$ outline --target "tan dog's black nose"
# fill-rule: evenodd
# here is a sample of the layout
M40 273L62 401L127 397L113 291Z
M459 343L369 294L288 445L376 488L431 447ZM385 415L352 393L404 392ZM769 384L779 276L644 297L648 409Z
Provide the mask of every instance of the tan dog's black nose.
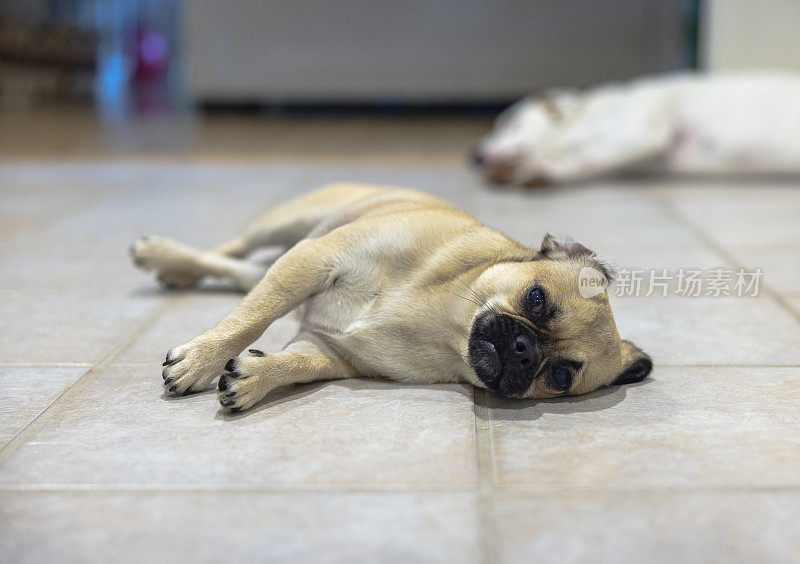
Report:
M525 371L533 369L536 365L536 351L533 343L529 336L525 335L519 335L515 340L513 344L513 350L509 358L507 370L514 370Z

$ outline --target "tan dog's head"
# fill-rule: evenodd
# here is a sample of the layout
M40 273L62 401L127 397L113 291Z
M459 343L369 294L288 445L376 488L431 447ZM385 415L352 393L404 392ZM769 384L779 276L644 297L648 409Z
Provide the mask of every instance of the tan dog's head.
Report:
M472 322L468 342L468 360L477 376L489 390L508 397L531 397L540 398L588 393L603 386L642 381L652 370L651 358L633 344L620 339L605 289L612 277L609 269L596 259L593 252L578 243L560 243L549 235L544 238L539 254L533 261L500 263L488 269L476 280L474 289L486 305L480 308Z

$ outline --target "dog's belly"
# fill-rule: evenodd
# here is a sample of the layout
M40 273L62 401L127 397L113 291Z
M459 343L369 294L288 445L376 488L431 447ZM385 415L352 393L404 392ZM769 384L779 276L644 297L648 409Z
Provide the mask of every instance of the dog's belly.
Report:
M374 268L367 266L360 266L358 272L350 272L339 276L329 288L307 300L300 312L303 328L327 336L348 334L363 324L365 319L373 307L380 290L377 272L373 272Z
M386 343L379 328L384 316L380 312L380 308L376 303L377 295L371 294L355 295L347 291L333 290L319 295L305 305L305 309L302 313L302 329L310 331L324 338L325 342L337 353L353 365L360 374L366 376L387 377L395 379L408 379L407 368L404 361L405 354L394 348L401 348Z
M456 380L443 375L432 375L430 356L438 358L431 343L420 336L418 329L411 325L402 310L402 290L396 287L382 292L377 278L364 280L339 282L330 289L308 300L301 311L301 329L313 332L324 339L328 346L354 366L360 375L371 377L382 377L400 381L447 381Z

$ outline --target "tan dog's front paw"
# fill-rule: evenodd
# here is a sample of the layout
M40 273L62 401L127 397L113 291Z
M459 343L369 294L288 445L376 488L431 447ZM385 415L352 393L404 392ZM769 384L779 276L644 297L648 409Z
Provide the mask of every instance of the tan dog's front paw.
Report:
M162 376L167 392L178 395L182 395L203 390L210 384L212 380L224 372L223 367L232 351L222 348L219 343L207 342L199 339L195 339L185 344L174 348L169 351L163 364Z
M226 372L220 379L218 385L218 399L221 405L234 413L251 407L276 386L270 377L272 362L270 356L255 349L249 349L251 356L230 359L224 367Z

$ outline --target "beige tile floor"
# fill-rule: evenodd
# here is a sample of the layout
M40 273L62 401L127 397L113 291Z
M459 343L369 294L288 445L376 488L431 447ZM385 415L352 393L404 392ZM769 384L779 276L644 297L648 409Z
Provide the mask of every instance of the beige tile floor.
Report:
M0 162L0 558L7 562L228 560L497 562L796 561L800 552L800 260L800 191L796 184L665 181L615 182L536 192L486 189L472 174L446 159L415 166L392 159L380 163L342 157L336 166L302 158L289 162L207 162L202 159L38 160ZM126 244L144 233L164 233L204 246L227 236L264 207L323 183L343 179L403 184L432 191L526 242L536 243L545 232L570 233L626 268L761 268L764 273L759 297L612 297L621 333L652 353L657 365L651 377L639 385L605 389L583 398L545 401L506 401L462 385L410 386L363 380L305 385L276 391L251 411L229 417L219 411L213 392L173 400L162 395L159 363L167 349L208 328L237 303L238 296L223 291L163 292L128 263ZM275 349L291 336L296 321L289 317L271 326L259 345Z

